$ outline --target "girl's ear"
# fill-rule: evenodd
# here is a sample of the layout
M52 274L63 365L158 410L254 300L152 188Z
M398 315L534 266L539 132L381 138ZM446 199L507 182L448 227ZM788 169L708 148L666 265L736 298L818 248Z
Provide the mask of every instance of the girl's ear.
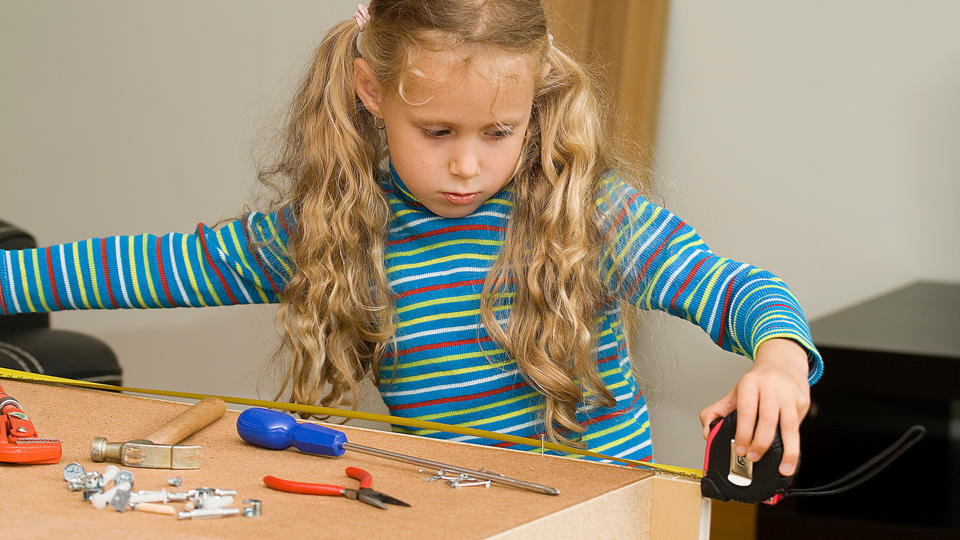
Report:
M355 91L366 109L376 116L381 116L380 108L382 96L381 88L374 75L372 70L367 62L362 58L356 58L354 61L354 81Z

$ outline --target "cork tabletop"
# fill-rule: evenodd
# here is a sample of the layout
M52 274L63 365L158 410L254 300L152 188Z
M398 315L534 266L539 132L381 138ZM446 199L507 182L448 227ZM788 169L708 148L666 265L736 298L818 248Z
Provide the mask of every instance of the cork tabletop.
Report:
M349 451L339 459L305 455L294 449L270 451L247 444L236 434L237 411L228 410L224 417L182 442L202 446L202 467L195 470L125 468L135 475L134 491L167 489L166 479L180 475L184 490L203 486L237 490L236 500L261 499L263 511L261 518L232 517L201 520L179 520L174 516L96 508L81 500L81 492L69 492L63 477L63 465L77 461L87 470L103 471L107 463L93 463L89 456L90 441L99 435L118 442L143 437L184 410L187 404L93 390L2 380L4 389L21 403L42 437L60 439L64 454L57 465L20 465L0 463L0 510L5 518L4 533L19 538L126 538L134 536L145 538L313 538L485 538L509 531L644 481L654 475L650 471L504 449L428 439L423 437L340 426L352 442L470 468L481 469L558 488L559 497L504 486L453 488L443 482L430 482L416 466ZM298 481L356 487L356 482L343 474L347 466L361 467L374 475L374 488L413 505L383 510L341 497L292 494L270 490L261 481L267 474Z

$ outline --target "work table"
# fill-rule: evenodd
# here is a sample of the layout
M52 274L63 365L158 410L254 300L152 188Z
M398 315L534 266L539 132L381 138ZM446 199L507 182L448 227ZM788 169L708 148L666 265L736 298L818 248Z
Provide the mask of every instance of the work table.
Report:
M323 537L346 538L545 538L549 537L698 538L703 509L697 481L633 468L432 439L338 425L352 442L475 469L481 469L558 488L559 497L504 486L452 488L443 482L425 482L430 475L411 465L348 451L344 457L333 459L303 454L295 450L268 450L249 445L236 436L236 411L228 410L225 416L182 442L202 446L202 468L193 470L126 468L135 475L134 490L178 489L167 486L167 478L181 476L184 490L203 486L237 490L236 507L242 499L261 499L263 516L181 521L172 516L94 508L81 500L81 492L68 492L62 470L68 462L78 462L87 470L103 471L108 463L93 463L89 456L90 441L99 435L119 442L142 437L183 411L187 404L107 392L7 380L1 381L8 394L18 399L35 424L40 437L60 439L64 452L57 465L16 465L0 463L0 511L8 519L3 532L18 537L99 538L159 537L300 538ZM269 489L261 483L265 475L306 482L356 486L343 472L348 465L362 468L373 474L375 488L412 504L411 508L391 507L385 511L346 498L285 493Z

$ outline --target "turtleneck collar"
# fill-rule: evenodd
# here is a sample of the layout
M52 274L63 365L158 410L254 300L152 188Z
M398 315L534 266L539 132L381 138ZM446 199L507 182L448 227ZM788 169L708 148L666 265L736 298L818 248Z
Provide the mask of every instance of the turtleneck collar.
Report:
M393 188L397 197L407 204L419 208L426 208L405 185L399 176L391 160L389 163L389 171Z

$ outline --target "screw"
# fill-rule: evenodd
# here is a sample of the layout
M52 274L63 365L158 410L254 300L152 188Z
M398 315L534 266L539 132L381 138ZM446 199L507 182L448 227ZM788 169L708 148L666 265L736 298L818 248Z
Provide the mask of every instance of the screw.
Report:
M177 476L167 479L167 484L171 486L177 487L181 486L182 482L182 481L181 477Z

